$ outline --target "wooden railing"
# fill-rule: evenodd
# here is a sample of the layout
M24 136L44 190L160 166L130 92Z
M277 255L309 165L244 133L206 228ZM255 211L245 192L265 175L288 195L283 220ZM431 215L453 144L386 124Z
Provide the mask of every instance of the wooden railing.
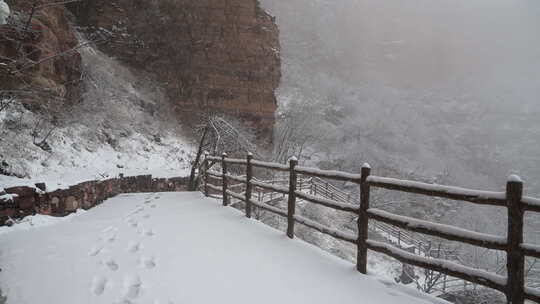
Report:
M224 155L217 157L206 154L202 168L204 179L204 192L208 197L210 189L221 192L224 207L229 204L229 196L245 202L245 215L250 219L253 205L277 215L287 218L287 236L294 239L295 222L336 238L356 245L357 249L356 269L366 275L368 250L388 255L404 263L428 269L503 292L506 296L507 303L522 304L527 299L540 303L540 290L526 287L524 280L524 265L526 256L540 258L540 246L523 242L524 211L540 212L540 199L522 197L523 183L517 176L511 176L508 181L505 192L490 192L381 177L371 175L371 167L365 163L360 174L355 174L338 171L323 170L298 166L298 161L294 158L290 160L288 165L253 160L252 154L248 154L246 159L231 159ZM370 191L373 187L493 206L506 207L508 214L508 226L507 237L492 235L394 214L378 209L370 207ZM414 254L386 243L368 239L368 223L373 220L415 232L485 248L505 251L507 257L506 276L462 265L452 261ZM359 205L306 193L297 189L298 174L308 176L355 183L359 185L360 191ZM354 235L325 226L307 218L295 214L297 198L316 204L357 215L358 234ZM288 195L287 211L252 199L253 186ZM253 180L253 167L289 173L288 187L274 185ZM245 165L245 176L241 178L228 173L228 165ZM245 193L239 194L228 189L229 180L245 184ZM221 163L222 173L218 174L209 172L209 163ZM221 187L208 183L208 176L221 180Z
M458 253L455 247L448 244L444 244L437 240L438 245L435 249L431 240L420 235L386 223L375 221L369 222L369 229L374 232L379 234L384 238L395 244L399 247L414 247L415 252L428 256L434 256L433 252L446 259L454 260L458 260ZM359 203L359 195L355 193L349 193L333 185L329 182L317 177L313 177L303 181L304 189L308 189L310 194L346 203Z

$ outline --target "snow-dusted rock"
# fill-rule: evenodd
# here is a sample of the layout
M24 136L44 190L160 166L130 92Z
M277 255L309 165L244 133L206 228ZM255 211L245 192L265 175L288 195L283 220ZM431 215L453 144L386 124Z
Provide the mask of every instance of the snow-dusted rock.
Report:
M8 5L2 0L0 0L0 25L6 24L7 22L7 18L9 17L10 13L10 9Z

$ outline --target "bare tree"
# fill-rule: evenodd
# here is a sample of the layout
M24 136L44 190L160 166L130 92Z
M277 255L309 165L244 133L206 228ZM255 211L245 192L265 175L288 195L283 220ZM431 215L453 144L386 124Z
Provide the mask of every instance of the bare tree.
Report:
M226 153L231 156L242 156L249 152L256 157L260 156L258 152L257 147L254 143L255 139L255 135L251 133L239 123L235 123L233 119L214 115L211 115L205 118L205 123L199 126L201 137L196 157L191 169L190 182L190 189L194 190L197 186L197 169L201 162L201 156L204 151L210 152L214 155L220 155Z
M13 97L11 97L4 99L3 100L0 93L0 112L7 109L15 100L15 98Z

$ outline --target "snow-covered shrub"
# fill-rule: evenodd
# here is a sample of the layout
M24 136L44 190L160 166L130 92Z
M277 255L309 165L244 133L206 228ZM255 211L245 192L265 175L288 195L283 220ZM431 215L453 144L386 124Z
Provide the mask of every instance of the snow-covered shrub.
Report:
M6 24L7 22L7 18L9 17L10 13L10 9L8 5L2 0L0 0L0 25Z

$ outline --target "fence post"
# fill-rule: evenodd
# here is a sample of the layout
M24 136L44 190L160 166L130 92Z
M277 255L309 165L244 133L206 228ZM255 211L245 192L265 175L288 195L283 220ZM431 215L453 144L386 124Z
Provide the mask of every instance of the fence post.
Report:
M328 192L329 194L328 186L328 182L326 182L325 185L325 197L329 198L328 197Z
M366 163L362 167L361 171L360 194L360 207L358 217L358 229L357 252L357 265L356 267L358 271L364 274L367 274L367 253L368 251L366 242L368 238L368 220L369 220L367 212L369 208L369 203L370 189L367 179L369 176L372 168Z
M288 221L287 230L287 236L292 239L294 238L294 225L295 221L294 219L296 200L296 193L295 195L297 180L297 175L295 169L299 161L293 156L289 161L289 174L290 172L289 181L288 206L288 213L287 217Z
M223 202L223 206L227 206L228 204L228 199L227 188L228 188L226 176L227 174L227 168L226 159L227 155L228 154L224 153L222 155L222 187L223 193L222 191Z
M524 211L521 203L523 190L523 182L518 176L514 175L509 177L506 188L506 198L508 211L507 252L507 271L508 277L506 291L507 303L516 304L524 304L524 264L525 258L520 246L523 241L523 221Z
M443 286L443 292L446 292L447 279L447 275L445 274L444 273Z
M270 201L274 200L273 199L273 193L271 190L270 195ZM272 177L271 184L273 187L274 183L274 177Z
M209 154L208 151L205 151L204 154L205 155L204 162L204 193L207 198L209 196L208 185L208 175L209 165L208 158Z
M253 158L253 156L251 152L250 151L247 155L246 174L246 192L245 196L246 200L246 210L245 210L247 218L251 218L252 204L251 205L252 187L251 181L252 179L252 166L251 162Z

